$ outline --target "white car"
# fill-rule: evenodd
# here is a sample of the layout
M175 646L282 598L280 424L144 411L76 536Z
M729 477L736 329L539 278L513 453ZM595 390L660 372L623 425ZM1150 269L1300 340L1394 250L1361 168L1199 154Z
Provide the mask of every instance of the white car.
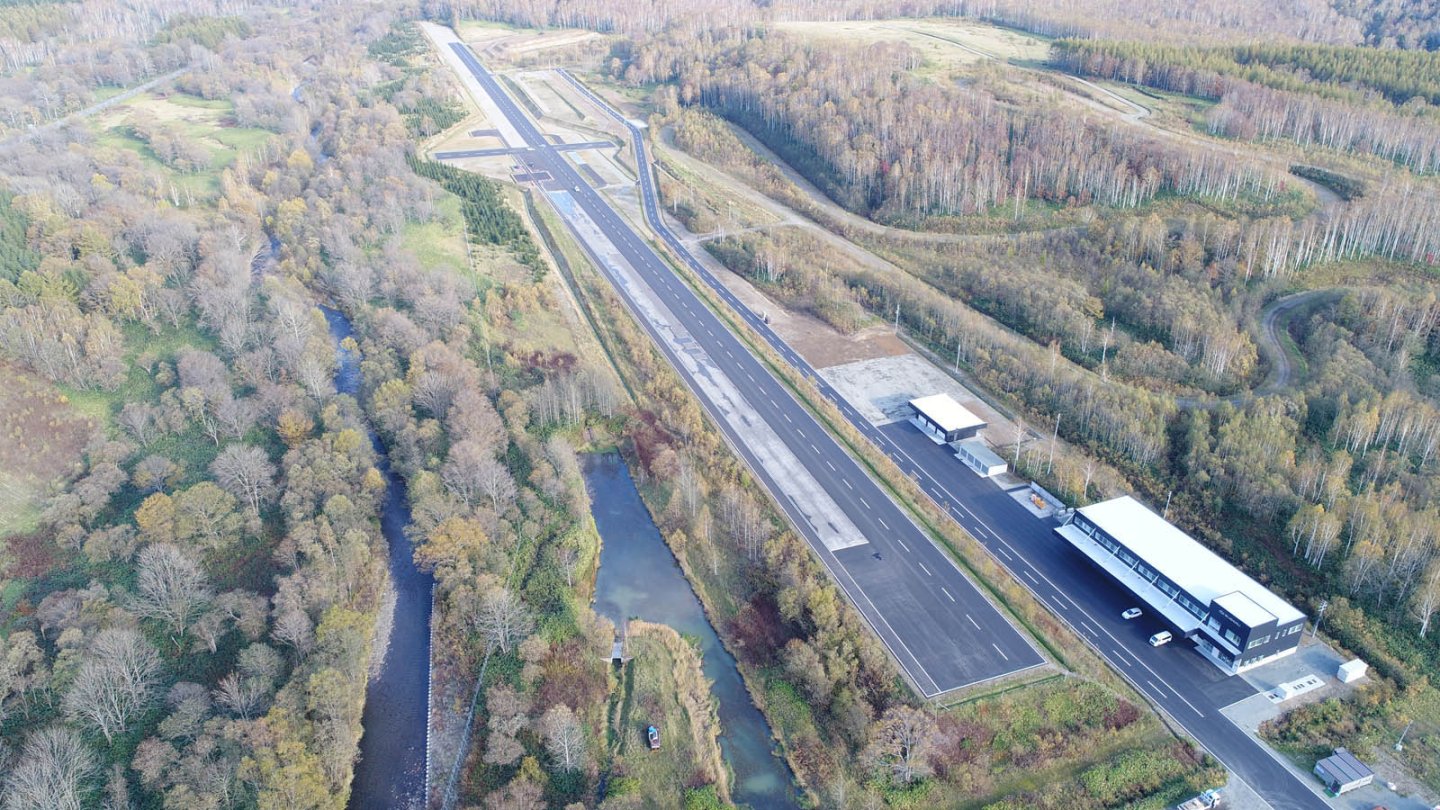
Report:
M1162 631L1152 635L1149 639L1150 646L1158 647L1163 645L1172 640L1173 636L1169 631Z
M1132 607L1122 612L1122 619L1131 620L1140 617L1142 613L1141 609L1137 607Z

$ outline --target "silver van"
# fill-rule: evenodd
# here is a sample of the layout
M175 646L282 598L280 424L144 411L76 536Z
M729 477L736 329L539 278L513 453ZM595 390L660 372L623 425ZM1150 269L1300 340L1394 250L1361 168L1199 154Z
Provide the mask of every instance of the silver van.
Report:
M1163 645L1172 640L1173 636L1169 631L1162 631L1152 635L1149 639L1150 646L1158 647Z

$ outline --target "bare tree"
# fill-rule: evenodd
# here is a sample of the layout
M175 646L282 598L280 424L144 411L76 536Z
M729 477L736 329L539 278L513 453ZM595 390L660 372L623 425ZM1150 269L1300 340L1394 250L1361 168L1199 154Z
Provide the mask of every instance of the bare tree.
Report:
M159 620L167 625L177 645L195 619L199 617L213 595L206 575L195 560L179 548L169 544L154 544L143 549L140 554L136 587L135 606L140 615Z
M260 409L256 402L248 398L222 400L215 407L215 417L225 435L232 439L241 439L254 425L260 416Z
M748 560L752 562L757 561L765 541L769 539L771 527L755 498L743 490L733 490L725 493L721 505L721 517L727 533L740 545Z
M492 451L501 446L505 438L504 424L498 413L483 392L475 387L465 387L455 395L452 406L447 415L446 422L449 434L457 441L476 441L482 447Z
M935 719L922 710L903 705L890 708L871 728L870 739L861 757L873 770L887 775L898 784L907 785L932 773L931 759L939 745L941 738Z
M292 647L301 659L308 655L314 645L313 625L309 617L303 610L293 609L283 613L276 619L272 635L279 641Z
M557 563L565 574L568 588L574 586L574 575L580 559L579 550L568 543L557 547L554 553Z
M480 442L469 440L460 440L451 446L440 472L441 481L448 490L468 506L472 506L480 494L481 468L487 460L493 460L489 451Z
M413 387L414 402L435 418L445 419L456 395L464 381L457 375L446 371L428 370L420 374Z
M1440 555L1430 559L1413 598L1414 612L1421 623L1419 634L1423 637L1427 634L1432 618L1440 608Z
M506 467L494 458L490 450L477 441L465 440L453 445L441 470L441 480L449 490L467 504L472 506L481 495L489 498L495 511L501 511L500 505L502 501L508 505L517 493L514 481Z
M507 654L513 645L529 635L533 627L533 621L523 602L507 588L500 586L491 589L484 594L474 621L476 627L486 639L487 646Z
M563 770L574 770L583 767L585 755L585 735L583 726L569 706L562 703L553 706L545 712L541 720L541 730L544 736L546 747L558 767Z
M211 469L221 487L236 497L245 500L252 509L258 510L261 502L268 497L272 489L275 469L264 450L252 445L230 444L225 447L211 464Z
M147 446L161 433L158 423L159 409L150 403L131 402L124 405L116 421L143 447Z
M80 810L83 805L83 783L95 774L98 768L95 756L74 731L60 726L51 726L36 732L28 738L19 761L6 779L2 807L6 810L31 810L35 808L46 808L50 810Z
M682 460L676 480L677 490L687 514L692 518L696 517L703 502L705 493L703 480L688 460Z
M253 717L269 691L257 679L241 677L239 673L232 672L222 678L213 692L214 700L220 705L228 709L243 720L248 720Z
M128 628L112 628L100 632L91 644L88 657L81 666L71 687L62 701L66 716L100 732L109 743L115 734L123 732L130 721L151 706L162 663L153 647L136 631Z
M487 724L489 732L486 738L484 760L488 764L513 765L524 753L524 748L515 737L528 725L530 705L528 698L507 684L501 683L489 688L486 696Z
M487 458L478 469L480 490L491 500L493 510L497 513L502 512L501 502L508 507L517 496L517 487L508 469L500 462L492 458Z

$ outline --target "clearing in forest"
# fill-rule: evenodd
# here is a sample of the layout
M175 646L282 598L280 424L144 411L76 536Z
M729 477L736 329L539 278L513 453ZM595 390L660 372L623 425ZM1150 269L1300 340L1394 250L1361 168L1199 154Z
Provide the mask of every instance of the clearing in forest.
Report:
M94 422L71 406L67 397L51 385L13 366L3 366L4 386L0 386L0 537L33 529L42 499L51 483L76 471L81 452L95 428Z
M903 42L913 47L927 62L921 72L938 70L945 71L991 58L1014 62L1039 63L1049 57L1049 44L1042 39L1016 31L967 20L879 20L875 21L825 21L784 22L775 24L775 29L799 36L829 41L842 41L850 45L883 42Z
M227 99L206 99L178 92L155 91L142 94L91 119L100 145L133 151L147 164L170 172L177 186L191 193L208 197L219 190L219 171L233 164L240 155L258 150L273 133L264 129L236 126L234 103Z

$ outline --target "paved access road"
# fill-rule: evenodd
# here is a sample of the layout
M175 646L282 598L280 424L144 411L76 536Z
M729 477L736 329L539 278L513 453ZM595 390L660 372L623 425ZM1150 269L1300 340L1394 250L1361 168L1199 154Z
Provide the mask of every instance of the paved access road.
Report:
M860 466L702 301L629 223L586 183L567 157L548 141L468 49L455 42L450 46L524 144L516 156L522 173L541 180L539 185L561 204L579 209L610 245L591 244L592 253L616 251L669 313L679 320L697 345L686 350L706 354L706 363L742 391L749 408L772 429L864 537L864 543L831 552L795 504L776 499L923 695L933 696L1045 663L1032 644L1001 614L865 472ZM703 392L709 380L696 380L648 317L638 318L708 409L731 443L772 493L783 491ZM597 262L637 314L643 309L605 262ZM654 210L653 186L646 177L646 207Z
M906 422L873 426L688 251L663 221L641 130L563 70L572 85L628 127L638 160L646 219L671 249L725 302L791 364L816 382L822 395L836 404L847 420L917 482L933 501L977 538L1020 583L1086 640L1117 670L1277 810L1308 810L1328 807L1313 780L1302 780L1219 712L1221 708L1258 692L1240 676L1226 677L1184 641L1152 649L1147 638L1162 627L1146 616L1127 622L1118 615L1134 601L1092 568L1088 560L1052 533L1056 521L1038 519L994 483L974 475L945 448L937 446Z

